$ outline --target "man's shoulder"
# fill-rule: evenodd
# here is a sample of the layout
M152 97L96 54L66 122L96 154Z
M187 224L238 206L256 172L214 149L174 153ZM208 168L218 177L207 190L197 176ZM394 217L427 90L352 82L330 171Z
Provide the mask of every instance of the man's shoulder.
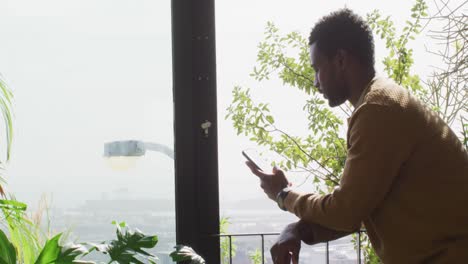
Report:
M354 110L352 115L348 120L348 124L351 124L353 120L362 114L362 112L371 112L367 114L375 114L377 116L383 112L374 110L379 109L384 110L384 112L391 112L404 110L409 107L410 103L414 105L414 100L407 90L397 84L392 80L387 78L379 77L374 79L371 85L363 96L361 104Z
M375 79L364 96L361 104L354 110L352 115L348 120L348 125L351 126L357 118L365 116L368 118L370 117L378 119L383 118L383 115L397 116L401 118L404 116L413 116L413 113L420 112L423 106L421 102L411 95L409 91L397 84L393 80L386 78L380 77Z
M368 93L364 96L363 104L373 104L392 107L407 107L410 101L414 100L407 89L404 88L397 84L392 80L387 78L379 77L375 81L370 88Z

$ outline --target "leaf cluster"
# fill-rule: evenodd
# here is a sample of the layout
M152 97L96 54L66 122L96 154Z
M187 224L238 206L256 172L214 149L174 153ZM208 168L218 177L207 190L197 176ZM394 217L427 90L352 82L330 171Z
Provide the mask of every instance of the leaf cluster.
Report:
M82 260L80 259L95 250L108 255L110 259L109 263L131 264L130 263L142 264L146 263L139 259L142 258L150 263L156 263L157 258L153 255L143 250L155 247L158 241L157 236L147 236L137 229L129 229L124 222L118 224L114 223L117 228L117 239L105 242L99 244L89 243L76 244L70 243L64 246L60 244L62 233L56 235L47 241L40 251L37 257L34 261L25 263L44 264L61 264L84 263L95 264L95 262ZM18 250L1 229L0 232L0 264L12 264L23 263L18 258ZM86 245L91 245L91 248L87 249Z
M158 242L158 238L156 235L148 236L144 234L138 229L129 229L125 222L118 223L114 221L113 223L116 227L116 233L117 239L99 244L88 243L92 246L89 252L96 250L110 256L112 262L116 262L122 264L128 264L132 263L143 264L145 263L137 258L139 257L143 257L151 263L156 263L156 257L142 249L149 249L155 247Z
M173 251L170 255L170 256L174 262L186 262L190 264L205 264L205 260L199 255L190 247L182 245L178 245L175 247L175 251Z
M234 258L236 255L237 249L237 245L235 244L236 240L234 237L228 238L230 237L223 237L220 239L221 259L221 263L224 264L228 264L230 259L230 258ZM220 220L220 234L227 234L229 226L231 223L229 222L229 218L223 217Z
M304 92L310 99L305 102L303 109L307 114L309 122L308 128L312 133L305 137L295 136L278 128L272 115L268 103L254 103L250 94L250 89L237 86L233 88L233 101L227 109L226 119L230 118L233 122L233 126L238 135L243 134L260 146L264 146L279 154L283 159L273 164L289 170L297 168L313 175L314 181L324 183L330 187L337 185L345 161L345 140L338 135L343 124L337 116L328 108L324 106L325 102L318 97L317 89L313 86L314 70L310 65L307 41L298 32L292 32L282 36L273 23L269 22L266 27L265 34L265 40L259 44L259 48L257 60L258 64L250 75L259 82L267 80L274 74L281 80L285 86L296 88ZM295 50L296 56L289 56L288 52L293 54ZM350 114L342 108L344 115Z
M406 24L401 33L397 35L395 26L390 16L383 18L378 10L375 10L367 15L367 21L369 25L379 37L385 41L386 48L389 52L388 56L385 57L383 61L387 75L405 88L411 89L415 93L424 91L418 75L409 73L414 63L413 54L413 49L409 48L408 47L409 40L415 40L415 37L420 33L423 26L421 20L428 16L427 11L428 7L424 0L416 0L416 2L411 9L411 19L405 21Z

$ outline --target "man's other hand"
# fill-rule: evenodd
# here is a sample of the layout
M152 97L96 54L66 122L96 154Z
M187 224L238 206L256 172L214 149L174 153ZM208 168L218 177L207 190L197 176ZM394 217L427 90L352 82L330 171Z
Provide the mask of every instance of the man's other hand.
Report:
M266 173L262 171L257 169L254 164L249 161L246 161L246 164L255 175L258 176L261 182L261 187L270 199L275 201L278 193L283 189L290 185L286 177L282 171L274 167L272 173Z
M270 250L273 261L274 264L289 264L291 263L295 264L299 263L299 254L301 247L301 242L300 235L296 226L299 223L292 223L287 226L281 233L279 237L275 243Z

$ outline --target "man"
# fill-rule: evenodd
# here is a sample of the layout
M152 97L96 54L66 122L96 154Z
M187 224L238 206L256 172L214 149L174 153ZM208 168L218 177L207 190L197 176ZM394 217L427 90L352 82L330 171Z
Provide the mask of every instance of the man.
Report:
M287 226L271 250L274 263L298 263L301 241L310 244L331 240L358 231L363 224L379 258L386 264L421 263L468 263L468 153L455 134L444 121L401 87L386 79L375 77L374 62L374 44L371 30L361 18L348 9L342 9L323 18L314 26L309 38L311 64L315 71L315 85L333 108L349 101L354 107L354 112L348 120L347 147L347 158L340 184L332 193L325 195L311 193L302 194L288 188L288 181L282 170L274 169L272 174L255 169L252 163L246 162L252 172L260 178L262 188L269 198L276 201L281 208L297 215L301 221Z

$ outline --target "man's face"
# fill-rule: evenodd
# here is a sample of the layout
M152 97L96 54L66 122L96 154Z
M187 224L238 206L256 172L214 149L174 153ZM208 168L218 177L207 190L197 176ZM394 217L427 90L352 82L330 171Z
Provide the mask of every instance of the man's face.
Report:
M345 102L348 98L348 92L345 83L344 77L341 70L339 58L337 56L329 58L318 49L316 43L313 43L310 47L310 54L311 64L315 71L315 80L314 84L317 88L319 92L323 94L324 98L327 99L330 106L333 107L340 105Z

